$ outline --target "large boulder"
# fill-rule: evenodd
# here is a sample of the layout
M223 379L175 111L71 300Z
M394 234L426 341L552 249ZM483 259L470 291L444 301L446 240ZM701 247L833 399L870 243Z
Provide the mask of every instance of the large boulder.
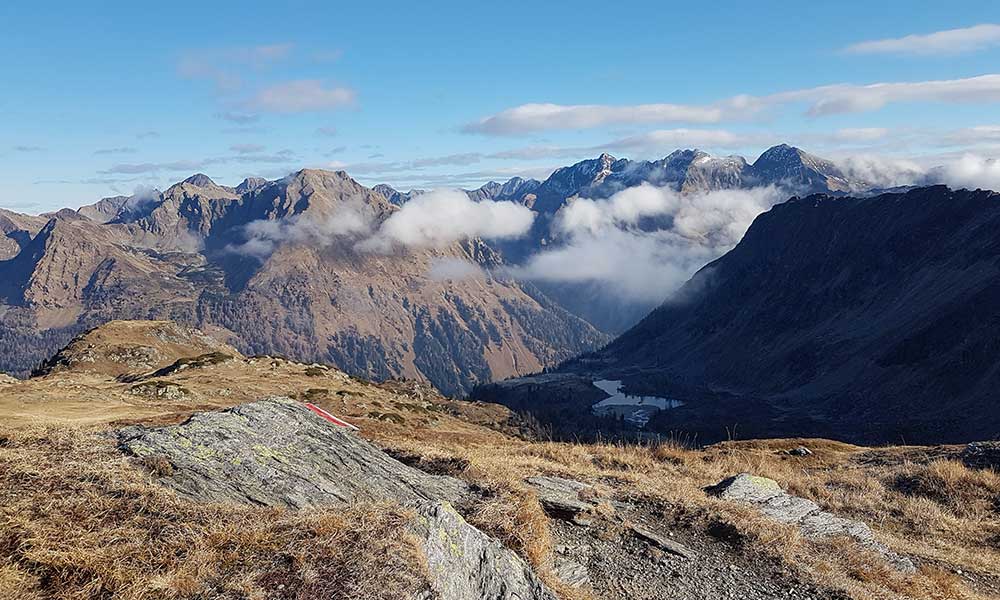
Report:
M419 598L518 600L557 600L520 557L465 521L451 504L469 499L468 486L456 478L431 475L397 461L349 429L329 423L302 404L285 397L273 397L221 411L196 414L180 425L152 428L133 426L118 431L120 449L152 466L159 481L191 500L304 508L390 500L411 508L416 515L410 527L427 557L430 590Z
M902 572L915 573L915 567L909 559L894 553L875 539L874 534L867 524L857 521L843 518L822 510L819 506L810 500L791 495L785 492L776 481L768 478L743 473L726 479L707 489L709 493L723 499L751 505L768 517L776 521L796 525L805 537L815 539L838 536L851 537L862 547L880 555L893 567Z

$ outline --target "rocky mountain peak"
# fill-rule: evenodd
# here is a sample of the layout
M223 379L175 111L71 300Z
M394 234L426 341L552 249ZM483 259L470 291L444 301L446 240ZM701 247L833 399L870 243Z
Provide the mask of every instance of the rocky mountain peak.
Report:
M183 180L181 183L192 185L198 187L204 187L215 186L216 184L211 178L206 175L201 173L197 173Z
M248 177L235 188L236 192L241 195L255 190L267 184L269 180L259 177Z
M802 193L819 192L846 192L857 191L865 187L863 182L851 181L837 165L830 161L810 154L798 148L783 143L767 149L752 165L754 178L758 184L780 184L799 189Z

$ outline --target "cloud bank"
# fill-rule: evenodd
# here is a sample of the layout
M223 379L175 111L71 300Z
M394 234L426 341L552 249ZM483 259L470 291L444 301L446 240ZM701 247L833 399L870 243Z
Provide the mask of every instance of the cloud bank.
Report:
M510 269L511 275L525 279L561 282L600 284L603 293L637 302L659 303L674 292L698 269L735 246L757 215L786 198L787 194L774 187L681 194L667 188L644 185L624 190L605 200L581 199L565 207L557 214L555 227L565 243L532 256L524 265ZM657 219L652 227L642 227L644 219Z
M265 259L282 243L296 243L323 247L343 238L354 238L354 249L362 252L387 253L396 249L441 248L462 240L477 237L487 239L503 239L523 236L530 229L535 214L524 206L507 202L473 201L461 190L441 189L416 196L401 208L392 212L385 220L378 222L371 207L360 202L348 202L338 207L335 214L321 220L309 215L299 215L279 220L258 220L244 227L245 242L229 246L230 251ZM441 265L436 273L441 277L452 279L476 274L468 269L463 270L454 265Z

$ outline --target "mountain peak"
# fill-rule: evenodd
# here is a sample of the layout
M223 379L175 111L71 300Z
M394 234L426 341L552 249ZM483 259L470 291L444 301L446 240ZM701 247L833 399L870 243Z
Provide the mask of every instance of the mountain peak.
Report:
M199 187L216 186L215 182L209 177L206 175L201 173L197 173L183 180L181 183L188 184Z
M801 161L803 157L806 153L799 148L782 143L771 147L766 150L758 157L757 162L780 161L796 160Z
M267 184L269 182L265 179L260 177L248 177L235 188L237 193L241 195L248 192L253 191Z
M618 160L618 159L609 153L603 152L597 159L597 160L603 168L607 168Z

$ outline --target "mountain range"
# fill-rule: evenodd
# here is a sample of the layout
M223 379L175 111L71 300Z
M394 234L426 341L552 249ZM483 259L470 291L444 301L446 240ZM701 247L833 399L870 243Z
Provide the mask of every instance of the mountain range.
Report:
M168 318L207 329L247 353L277 353L303 360L332 363L349 372L376 379L405 376L427 379L447 394L463 394L478 384L537 371L599 347L653 307L642 303L622 307L572 284L531 283L491 274L559 242L551 228L558 210L579 197L602 198L624 188L647 183L683 192L779 185L793 193L818 191L841 194L870 187L849 178L836 164L783 144L765 151L752 165L740 157L716 158L698 150L679 150L657 161L632 161L604 155L556 170L544 181L516 178L465 192L475 201L514 201L530 208L536 216L530 232L520 239L489 242L475 238L432 248L397 248L388 254L359 251L354 218L378 226L420 191L399 192L384 184L367 189L343 172L304 170L275 181L251 177L232 188L199 173L163 190L106 198L88 206L35 216L0 210L0 369L23 375L80 331L115 318ZM442 279L433 275L434 266L450 260L482 267L484 277Z
M465 190L471 198L521 202L544 216L554 214L570 199L575 197L606 198L618 191L645 183L657 186L667 186L679 192L742 189L772 185L783 187L795 194L867 192L873 188L872 184L851 177L835 163L786 144L780 144L765 151L752 164L741 156L716 157L697 149L676 150L662 159L651 161L635 161L625 158L617 158L607 153L556 170L543 181L515 177L503 183L492 181L474 190ZM372 188L393 203L401 205L424 190L398 191L387 184L380 184Z

